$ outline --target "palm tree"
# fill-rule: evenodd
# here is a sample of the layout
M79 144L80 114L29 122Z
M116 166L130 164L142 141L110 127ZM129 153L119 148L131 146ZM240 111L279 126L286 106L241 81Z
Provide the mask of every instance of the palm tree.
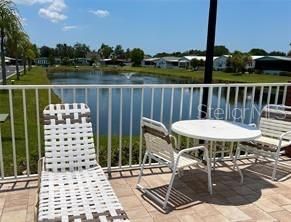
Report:
M14 3L10 0L1 0L0 5L0 41L1 59L2 75L3 81L3 85L7 84L6 83L6 78L5 57L5 52L4 48L5 38L8 37L8 34L11 30L13 26L15 26L22 27L18 13Z
M22 46L28 37L28 35L22 31L15 25L13 26L12 26L10 31L8 34L7 47L12 55L15 57L16 61L16 71L17 79L18 81L20 77L19 66L19 55L22 54L23 48Z

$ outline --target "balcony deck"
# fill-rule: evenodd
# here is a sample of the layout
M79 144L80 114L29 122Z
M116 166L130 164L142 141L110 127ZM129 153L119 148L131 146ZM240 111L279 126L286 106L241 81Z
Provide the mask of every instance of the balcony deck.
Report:
M258 165L251 159L240 160L240 166L243 170L245 177L245 181L242 186L239 182L239 178L238 173L233 171L231 162L218 163L218 167L213 175L214 181L214 193L211 197L207 192L206 173L196 170L186 170L183 176L175 179L174 188L170 200L170 211L166 214L156 205L139 191L135 189L137 178L139 170L129 170L112 173L112 177L110 181L115 191L127 213L131 221L144 221L148 222L155 221L179 221L183 222L194 221L290 221L291 215L291 179L288 179L291 172L291 168L280 166L278 173L279 182L274 182L270 180L271 170L271 163L261 161ZM1 222L33 222L37 189L37 180L30 180L18 180L14 182L7 182L1 185L0 204ZM156 188L151 190L162 195L164 194L171 175L167 168L150 168L145 171L146 174L142 182L147 185ZM291 160L283 156L283 163L291 164Z

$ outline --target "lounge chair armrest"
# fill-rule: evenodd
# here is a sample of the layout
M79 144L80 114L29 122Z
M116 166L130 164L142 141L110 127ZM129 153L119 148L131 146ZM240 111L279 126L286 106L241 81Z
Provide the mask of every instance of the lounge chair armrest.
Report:
M45 168L45 157L43 157L39 159L38 162L38 179L39 177L38 181L40 185L40 180L42 172Z

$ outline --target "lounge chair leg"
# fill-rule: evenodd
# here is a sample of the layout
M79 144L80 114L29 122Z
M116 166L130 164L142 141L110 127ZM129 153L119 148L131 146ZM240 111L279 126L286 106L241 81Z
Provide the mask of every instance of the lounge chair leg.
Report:
M142 176L143 176L143 172L145 163L148 156L148 153L146 152L141 166L140 173L138 178L137 185L137 186L135 187L140 188L139 184Z
M165 200L163 205L163 209L166 209L167 205L170 195L170 194L172 187L175 177L176 173L176 170L173 170L173 171L169 185L166 195Z

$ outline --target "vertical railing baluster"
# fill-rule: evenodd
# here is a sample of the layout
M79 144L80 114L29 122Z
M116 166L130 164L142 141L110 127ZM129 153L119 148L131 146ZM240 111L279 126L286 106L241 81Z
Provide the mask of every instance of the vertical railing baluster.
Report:
M233 120L236 121L237 112L238 100L239 88L237 85L235 88L235 98L234 103L235 115L234 113L235 116Z
M122 163L122 124L123 108L123 90L124 89L120 88L120 105L119 110L120 108L119 121L119 166L121 169Z
M112 129L111 131L112 125L112 88L109 88L108 91L108 134L107 149L108 153L107 154L107 167L109 174L111 171L111 156L112 146L111 135Z
M64 103L64 88L61 88L61 102Z
M230 97L230 86L227 86L226 100L225 105L225 120L228 120L228 117L230 109L229 99Z
M96 90L96 158L99 163L99 155L100 151L99 147L100 143L100 137L99 139L100 135L99 135L100 133L100 128L99 130L100 125L99 120L100 122L99 115L99 109L100 111L99 106L100 102L99 93L100 89L98 87Z
M154 101L154 95L155 91L153 87L151 90L151 105L150 114L150 118L153 119L153 115Z
M241 115L241 121L242 123L245 122L245 114L246 106L247 92L248 89L246 85L244 88L243 101Z
M183 105L184 95L184 88L181 88L180 104L179 117L179 121L182 120ZM181 146L181 135L178 135L178 147L180 150Z
M164 97L164 88L162 88L161 95L161 99L160 114L160 122L163 122L163 111Z
M29 152L28 135L27 117L27 113L26 100L26 93L25 89L22 89L23 105L23 113L24 127L25 143L26 159L27 170L26 168L27 173L26 173L28 177L30 174L30 163Z
M143 142L143 138L142 129L140 125L140 135L139 150L139 165L141 165L142 161L142 154ZM140 115L141 119L143 117L144 101L144 88L142 88L141 91L141 111Z
M264 86L261 86L260 91L259 105L259 110L263 109L262 108L263 95L264 91Z
M88 90L89 89L85 88L85 104L88 104Z
M9 89L9 98L10 114L11 131L12 146L13 162L14 176L16 179L17 175L17 169L16 152L15 136L14 119L13 102L13 94L12 89Z
M76 103L76 88L73 88L73 103Z
M188 115L189 120L190 120L192 116L192 112L193 98L193 88L192 86L190 90L189 105L189 117ZM187 137L186 146L189 147L189 137Z
M211 114L212 110L212 101L213 91L213 87L209 87L208 102L207 113L207 117L210 119L212 116L212 112Z
M174 88L171 88L171 93L170 108L170 112L169 127L169 128L171 132L171 127L173 120L173 110L174 96Z
M285 105L286 104L287 90L287 86L288 85L284 86L283 97L282 101L282 105Z
M275 102L273 103L278 104L279 93L280 87L281 86L277 86L276 88L275 101Z
M132 121L133 117L133 88L131 88L130 91L130 131L129 146L129 165L131 168L132 164L132 135L133 119Z
M271 98L272 86L269 86L268 89L267 103L267 104L271 104L270 103Z
M256 87L254 86L252 87L251 100L251 105L250 110L251 108L250 113L249 124L251 124L254 117L254 109L253 111L254 107L254 103L255 95Z
M39 159L40 159L42 155L41 152L41 140L40 125L40 120L39 105L39 92L37 88L35 90L35 94L36 110L37 126L37 130L38 146L38 151Z
M52 102L51 89L50 87L48 90L48 101L50 105Z
M203 108L202 105L203 105L202 102L203 98L204 88L202 87L200 87L199 94L199 102L198 106L200 110L199 111L201 112L198 112L198 117L196 118L201 119L201 113Z

